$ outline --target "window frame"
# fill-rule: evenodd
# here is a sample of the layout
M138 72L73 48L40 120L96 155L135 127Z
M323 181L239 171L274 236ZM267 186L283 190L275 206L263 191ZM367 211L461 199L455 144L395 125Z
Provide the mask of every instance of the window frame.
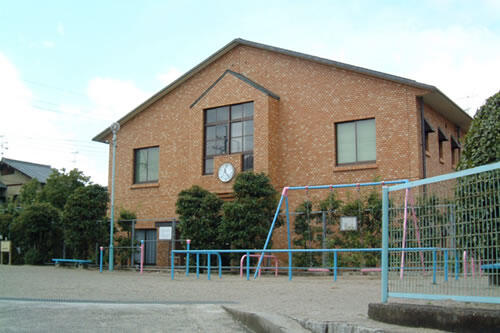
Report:
M336 151L336 166L347 166L354 165L371 164L376 163L377 157L376 146L377 148L376 132L377 134L376 127L376 120L374 116L370 118L366 118L346 121L338 122L335 123L335 139L336 143L335 147ZM361 121L365 121L368 120L373 120L375 129L375 160L368 160L358 161L358 148L357 123ZM348 123L354 123L355 127L354 128L354 137L355 143L354 141L355 150L356 162L339 163L339 148L338 129L338 125L345 124Z
M160 154L160 146L158 145L154 145L156 146L151 146L138 148L134 148L133 151L133 177L132 182L134 185L139 184L151 184L158 183L159 181L159 174ZM136 181L137 179L137 163L136 165L137 152L141 151L142 150L147 150L152 149L157 147L158 151L158 175L156 180L151 180L141 181L143 182ZM148 164L149 162L149 156L148 158ZM147 166L146 169L147 171Z
M252 168L244 169L244 158L251 155L253 160L255 137L254 117L255 113L255 103L252 101L248 101L244 102L208 108L203 110L203 148L202 171L202 175L212 175L216 172L214 170L210 173L206 172L206 166L207 160L211 159L213 160L216 156L220 156L236 154L242 154L242 162L241 166L243 171L253 170L253 161L252 164ZM207 154L207 128L215 126L216 127L220 125L227 125L227 137L224 149L224 153L220 154ZM242 138L242 146L241 151L232 153L231 150L231 142L233 138L232 133L232 123L242 123L242 135L235 138ZM228 107L228 119L224 120L207 123L207 115L208 111L226 107ZM232 108L239 105L243 105L246 104L252 104L252 117L244 117L244 111L243 109L241 118L235 119L232 118ZM252 120L252 135L244 135L244 122ZM244 143L245 137L249 137L252 137L252 150L244 150Z

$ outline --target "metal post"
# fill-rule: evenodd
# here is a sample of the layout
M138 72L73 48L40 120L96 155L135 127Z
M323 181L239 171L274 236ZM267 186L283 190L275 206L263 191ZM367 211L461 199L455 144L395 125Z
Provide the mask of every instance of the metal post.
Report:
M337 255L337 251L334 251L334 269L333 267L334 275L334 281L337 281L337 272L338 266L337 268L338 263L337 258L338 260Z
M219 253L216 253L218 260L218 272L219 278L222 278L222 262L221 257Z
M140 261L140 274L143 274L143 270L144 256L144 240L141 240L141 244L140 249L141 253L140 256L141 254Z
M103 269L103 246L101 246L100 249L100 273L102 273Z
M189 260L190 254L189 256L190 244L191 240L189 239L186 240L187 245L186 262L186 276L189 276Z
M211 254L209 251L207 254L207 279L210 280L211 278Z
M436 250L433 250L432 254L433 258L433 284L436 284L436 273L437 273Z
M266 250L269 242L271 238L275 223L276 223L282 203L283 199L287 194L288 189L286 186L284 189L277 208L267 237L264 245L263 250ZM258 270L260 269L261 263L263 257L261 256L259 259L257 266L256 271L254 275L254 279L256 279L258 275ZM263 251L262 254L264 254Z
M326 247L326 213L324 210L322 213L322 225L323 229L322 238L322 248L325 249ZM327 252L323 252L322 255L322 267L327 267Z
M444 275L445 281L448 281L448 250L444 250Z
M289 212L288 197L289 196L285 196L286 217L287 223L287 228L288 246L289 251L291 248L291 237ZM292 280L292 253L290 252L288 252L289 262L288 268L289 272L289 280Z
M117 132L120 128L120 123L116 122L111 125L110 128L113 134L112 139L113 154L112 155L112 176L111 183L112 181L111 188L111 209L110 234L109 257L109 271L113 271L114 267L114 236L113 238L114 230L114 207L115 185L115 176L116 154Z
M196 276L198 280L199 278L199 258L200 254L198 253L196 253Z
M246 276L247 280L249 280L250 266L250 252L247 252L246 257Z
M174 280L174 273L175 269L174 262L174 253L172 250L171 255L171 279Z
M134 249L132 252L131 257L131 266L133 267L135 263L135 247L134 245L135 241L135 220L132 220L131 222L132 226L131 231L131 247L133 247Z
M386 303L388 299L388 259L389 227L389 217L388 212L389 200L389 194L388 196L389 189L387 186L383 186L382 189L382 250L381 257L382 270L381 289L381 302Z

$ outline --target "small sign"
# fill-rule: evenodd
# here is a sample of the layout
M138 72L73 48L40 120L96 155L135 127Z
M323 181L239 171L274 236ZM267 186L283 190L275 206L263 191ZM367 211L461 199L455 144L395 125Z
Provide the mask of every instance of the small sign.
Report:
M11 250L11 241L1 241L1 252L10 252Z
M167 226L165 227L160 227L159 230L159 239L162 240L171 240L172 236L172 228L171 226Z
M357 229L357 217L355 216L342 216L340 219L340 227L341 231L356 231Z

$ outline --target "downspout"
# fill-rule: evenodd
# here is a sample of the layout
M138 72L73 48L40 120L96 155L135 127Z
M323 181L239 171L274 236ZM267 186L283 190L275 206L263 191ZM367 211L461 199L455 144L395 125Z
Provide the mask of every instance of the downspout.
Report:
M421 135L422 157L422 178L426 178L426 138L425 127L424 112L424 108L423 97L421 96L417 96L417 99L420 113L421 123Z

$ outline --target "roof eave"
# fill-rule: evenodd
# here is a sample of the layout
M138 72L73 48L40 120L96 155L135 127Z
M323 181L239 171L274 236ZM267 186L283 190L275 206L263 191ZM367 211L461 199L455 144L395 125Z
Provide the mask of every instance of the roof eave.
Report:
M426 94L422 95L425 104L427 104L432 107L435 111L439 113L446 118L450 120L464 130L468 130L472 121L472 117L469 115L461 108L442 92L438 88L434 87L431 91Z

